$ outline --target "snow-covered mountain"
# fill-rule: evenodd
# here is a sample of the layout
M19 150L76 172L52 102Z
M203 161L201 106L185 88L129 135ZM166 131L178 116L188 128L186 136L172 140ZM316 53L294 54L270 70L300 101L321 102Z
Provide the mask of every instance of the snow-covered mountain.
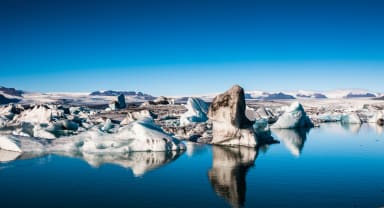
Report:
M267 100L271 100L288 99L295 99L295 97L291 95L283 93L283 92L274 93L274 92L253 91L252 91L248 91L250 92L245 92L245 98L248 99L254 99Z
M302 90L273 92L255 90L257 91L245 91L245 99L270 100L274 100L295 99L344 99L365 98L369 99L372 98L376 98L384 95L384 94L379 93L367 90L359 89L345 89L341 90L319 91ZM209 94L211 95L197 96L198 97L204 97L205 100L213 99L216 94Z
M295 97L299 99L304 98L310 98L321 99L328 98L325 94L319 91L313 91L303 90L300 90L296 91L290 91L286 92L286 93Z
M342 90L337 90L327 91L323 93L329 98L374 98L380 96L380 93L375 92L367 90L361 89L340 89Z
M90 96L118 96L122 94L125 96L134 97L136 97L147 100L152 100L157 98L151 95L140 92L132 91L120 91L108 90L106 91L95 91L91 93L90 92Z
M133 91L116 91L112 90L104 91L97 91L90 93L81 93L69 92L65 93L61 92L44 93L23 91L12 88L0 87L0 104L6 104L11 102L16 103L16 102L25 103L71 103L79 105L83 104L102 105L115 100L117 95L124 94L127 102L143 102L156 99L156 97L145 93ZM343 90L320 91L301 90L291 91L245 91L245 98L249 100L255 99L256 100L275 100L298 99L354 99L358 98L365 99L384 99L384 94L362 89L341 89ZM192 97L198 97L210 103L218 93L208 93L210 94L196 95ZM180 96L172 96L176 103L185 103L191 95L182 95Z
M18 90L14 88L9 88L1 86L0 87L0 93L5 96L7 95L10 96L22 97L22 94L25 93L21 90Z
M1 86L0 87L0 104L16 103L20 101L24 92L20 90L16 90L15 88L9 88Z
M312 98L319 99L323 99L327 98L332 99L342 99L363 98L374 98L379 96L382 94L375 92L371 91L362 89L337 89L339 90L319 91L310 91L306 90L288 91L283 93L290 95L291 95L298 99Z
M373 99L378 100L384 100L384 95L381 96L376 98Z

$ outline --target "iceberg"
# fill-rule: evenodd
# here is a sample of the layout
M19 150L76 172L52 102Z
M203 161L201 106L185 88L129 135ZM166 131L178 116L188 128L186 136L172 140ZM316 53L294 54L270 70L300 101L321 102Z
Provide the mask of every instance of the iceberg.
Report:
M166 133L154 123L153 119L145 118L131 123L118 129L116 133L109 133L101 131L97 129L90 130L69 138L72 142L71 148L77 151L90 153L121 152L151 151L169 151L185 149L185 145L175 138L172 137ZM58 149L53 145L54 150L61 150L60 144ZM63 137L62 139L56 141L61 141L65 142Z
M383 120L384 118L384 113L382 111L378 111L376 112L368 119L368 123L376 123L380 125L380 119Z
M271 127L272 128L290 129L291 128L310 128L314 126L312 122L304 110L303 106L298 102L294 102L288 107L287 107L285 111Z
M113 129L114 126L111 120L112 119L106 119L106 120L100 129L100 130L104 132L108 132L108 134L110 130Z
M166 105L170 104L169 99L167 97L161 96L159 97L157 97L153 102L157 105Z
M346 124L361 124L362 122L360 118L357 113L348 113L350 114L345 114L341 116L341 123Z
M140 111L128 112L127 116L120 122L120 125L126 125L130 123L139 119L148 118L153 118L153 119L157 118L157 115L152 112L148 110L142 110Z
M108 106L110 106L104 110L106 111L112 111L112 110L114 111L119 109L123 109L127 107L124 94L121 94L117 96L117 100L114 100L110 102Z
M262 119L266 119L268 123L272 123L276 121L277 119L275 115L273 114L271 110L264 107L260 107L256 110L247 106L246 109L245 114L246 112L246 116L249 120L254 121Z
M4 118L2 119L7 120L13 119L13 118L15 114L15 109L16 111L14 104L9 104L5 106L1 106L0 109L0 118Z
M120 94L117 98L118 107L121 109L126 108L126 103L124 94Z
M207 121L208 119L207 115L209 106L206 102L199 98L191 97L190 97L187 102L186 109L187 107L187 112L181 115L180 120L180 125L184 126L192 123L203 122Z
M46 152L44 153L59 152L97 153L122 153L142 151L144 152L151 151L178 151L186 149L184 143L166 133L154 123L153 119L146 118L130 123L129 125L122 127L115 133L102 132L97 126L85 132L79 133L78 135L63 137L59 139L52 139L54 140L27 137L5 136L0 137L0 149L21 152Z
M0 109L0 112L4 114L0 116L0 126L8 126L12 129L14 129L11 134L23 136L37 137L49 139L54 139L62 136L66 136L80 132L90 128L94 125L89 116L91 112L88 108L76 107L66 108L59 105L34 105L29 108L25 109L20 106L12 107L11 106L7 109ZM9 115L6 118L5 115Z
M43 125L37 124L34 126L33 127L33 137L43 138L48 139L56 139L56 137L54 133L48 131L51 129L47 129L42 126ZM52 132L57 132L55 128L55 131Z
M25 122L35 124L47 124L51 122L52 120L52 112L53 110L44 105L37 105L30 109L23 111L18 115L17 115L13 118L13 122L16 123L21 124L19 123Z
M341 121L341 114L335 113L326 113L316 116L317 121L322 123L331 122L336 122Z
M213 144L236 146L240 145L245 146L254 147L257 145L256 136L254 130L252 126L253 123L246 117L245 112L246 108L244 96L244 90L240 86L236 85L224 93L219 95L215 97L212 103L209 108L208 115L212 123L212 134L213 138L211 142Z

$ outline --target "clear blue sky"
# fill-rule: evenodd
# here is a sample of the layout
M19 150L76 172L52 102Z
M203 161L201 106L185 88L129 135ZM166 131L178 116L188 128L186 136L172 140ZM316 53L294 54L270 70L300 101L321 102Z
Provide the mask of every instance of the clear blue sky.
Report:
M35 91L89 91L104 89L139 90L156 95L198 94L223 91L235 83L242 85L247 89L278 90L310 89L325 90L339 88L363 88L383 92L384 62L384 1L360 0L272 0L258 1L160 0L115 1L88 0L0 0L0 85Z

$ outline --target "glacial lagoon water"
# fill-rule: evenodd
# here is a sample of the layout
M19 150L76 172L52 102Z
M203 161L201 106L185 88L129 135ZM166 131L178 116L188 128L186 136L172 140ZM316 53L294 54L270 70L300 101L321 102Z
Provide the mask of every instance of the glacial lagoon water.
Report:
M216 146L187 143L188 150L183 153L134 153L127 155L17 155L4 151L0 151L0 191L1 207L242 207L384 207L384 138L383 129L374 125L361 125L342 126L336 122L306 131L284 130L275 130L272 134L280 143L262 147L258 149L242 148L228 148Z

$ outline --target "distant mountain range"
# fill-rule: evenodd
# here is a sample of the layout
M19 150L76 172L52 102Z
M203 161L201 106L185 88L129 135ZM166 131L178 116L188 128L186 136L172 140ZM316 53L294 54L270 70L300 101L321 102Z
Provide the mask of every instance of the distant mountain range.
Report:
M271 93L265 92L255 91L253 92L246 92L245 94L245 98L248 99L253 99L268 100L272 100L289 99L296 99L294 96L280 92L278 93Z
M25 93L21 90L17 90L14 88L9 88L1 86L0 87L0 91L3 95L4 94L12 96L22 97L22 94Z
M356 89L347 89L343 90L336 90L320 92L321 91L308 91L302 90L294 91L278 92L278 93L259 91L249 91L245 92L245 97L248 99L273 100L292 99L303 99L307 98L322 99L330 98L333 99L337 99L368 98L376 98L382 96L382 94L366 90Z
M308 94L310 95L306 94L303 94L299 93L295 95L297 96L295 97L300 98L311 98L324 99L328 97L324 95L325 94L318 93Z
M132 91L118 91L108 90L106 91L95 91L89 94L91 96L118 96L122 94L125 96L134 97L140 97L141 99L148 100L152 100L157 98L151 95L140 92Z
M384 100L384 96L382 96L374 98L376 100Z
M347 89L343 90L337 90L320 92L316 91L306 91L302 90L296 91L292 91L273 93L275 92L253 91L249 91L245 92L246 99L252 99L269 100L292 99L303 99L308 98L321 99L325 99L329 98L334 99L341 99L364 98L375 98L381 96L381 94L365 90L357 89Z
M15 88L9 88L1 86L0 87L0 104L16 103L20 101L24 92L20 90L16 90Z
M18 90L14 88L0 87L0 104L23 102L28 103L39 102L56 102L62 100L69 100L75 102L81 102L92 103L96 102L100 103L109 102L119 95L124 94L126 98L127 102L142 102L155 100L156 97L142 92L130 91L119 91L113 90L99 91L95 91L91 93L47 93L29 92ZM303 90L274 92L262 91L245 91L245 98L249 100L255 99L256 100L278 100L301 99L349 99L364 98L369 99L384 100L384 94L374 92L366 90L356 89L342 89L344 90L321 91L307 91ZM199 95L193 97L199 97L209 102L219 93L215 93L213 94ZM188 100L188 96L184 95L185 96L172 96L176 102L185 102ZM95 98L99 96L101 98Z

